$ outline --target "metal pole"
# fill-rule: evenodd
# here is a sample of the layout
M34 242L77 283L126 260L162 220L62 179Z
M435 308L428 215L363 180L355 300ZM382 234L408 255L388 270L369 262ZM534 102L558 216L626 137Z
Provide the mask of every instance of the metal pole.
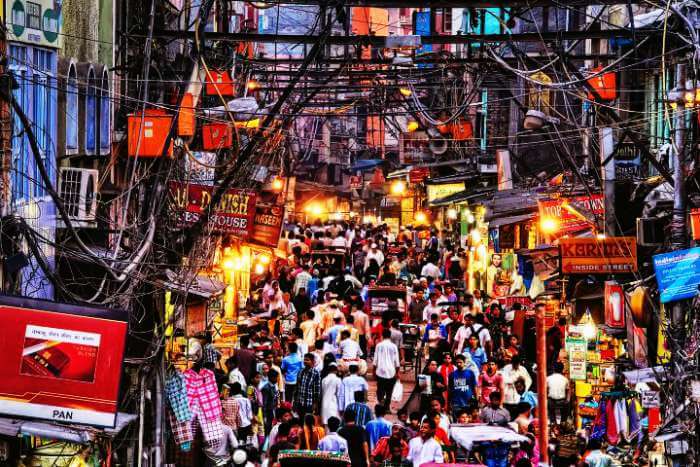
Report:
M156 368L155 389L155 420L154 447L153 451L154 455L153 460L155 466L159 466L163 465L162 459L163 445L163 429L163 380L164 376L163 367L163 357L161 356L157 370Z
M607 165L602 165L614 151L613 144L613 130L609 127L604 127L599 129L599 148L601 164L601 174L604 186L605 212L605 234L609 236L614 236L616 232L615 209L615 164L614 160L607 161Z
M548 422L547 399L547 358L546 353L547 349L546 342L545 315L545 306L536 306L536 328L537 350L536 360L537 368L537 383L538 405L537 409L539 424L539 444L540 448L541 462L548 463L549 430Z
M687 247L686 199L684 185L684 157L685 135L685 107L680 103L674 115L674 142L672 154L673 160L674 198L671 228L671 243L674 250L682 249ZM672 330L674 337L681 348L684 346L685 334L685 309L681 302L676 301L671 308ZM685 65L679 64L676 67L676 88L685 90Z

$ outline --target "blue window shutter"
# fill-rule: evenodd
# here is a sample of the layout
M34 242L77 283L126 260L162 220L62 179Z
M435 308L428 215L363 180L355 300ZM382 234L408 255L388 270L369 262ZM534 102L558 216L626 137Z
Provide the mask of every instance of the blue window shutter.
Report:
M90 154L95 154L96 150L96 136L97 100L95 90L95 82L93 74L88 74L88 78L86 100L86 119L85 123L86 133L86 152Z
M111 136L110 130L111 126L110 118L111 114L110 110L110 94L108 85L109 84L103 81L103 87L101 91L100 102L100 117L99 115L100 135L100 154L109 154L110 150Z
M21 199L25 196L24 185L26 178L24 167L25 169L24 133L22 123L17 115L13 112L13 127L12 150L12 184L13 198L17 199ZM12 91L15 99L25 108L25 103L24 94L25 90L24 75L24 71L20 70L14 70L15 76L19 85L18 88Z
M69 78L67 82L66 93L66 148L72 150L78 150L78 87L74 72L69 73Z

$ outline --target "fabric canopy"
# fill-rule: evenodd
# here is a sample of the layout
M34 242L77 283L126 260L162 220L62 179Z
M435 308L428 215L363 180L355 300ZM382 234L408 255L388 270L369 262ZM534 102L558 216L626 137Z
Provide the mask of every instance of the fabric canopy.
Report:
M484 424L471 424L467 425L455 425L450 428L450 434L457 444L467 450L472 450L473 443L495 441L506 443L527 442L528 438L517 433L509 428Z

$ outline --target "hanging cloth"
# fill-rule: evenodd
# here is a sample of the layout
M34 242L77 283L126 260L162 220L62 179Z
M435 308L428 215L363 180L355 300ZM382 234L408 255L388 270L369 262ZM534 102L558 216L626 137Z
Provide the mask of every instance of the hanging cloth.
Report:
M610 444L617 445L619 441L619 435L616 417L615 416L615 405L616 405L614 401L609 401L606 405L606 420L607 424L606 429L607 438Z
M607 401L601 400L599 405L597 414L595 419L593 423L592 430L590 438L593 439L602 440L605 435L606 423L606 413Z
M641 424L637 404L638 406L637 400L634 398L630 399L628 404L629 424L629 430L628 441L632 442L633 439L638 437L641 433Z
M618 434L621 439L627 439L629 432L629 421L627 409L627 404L625 399L618 399L615 404L615 415L616 425L618 430Z

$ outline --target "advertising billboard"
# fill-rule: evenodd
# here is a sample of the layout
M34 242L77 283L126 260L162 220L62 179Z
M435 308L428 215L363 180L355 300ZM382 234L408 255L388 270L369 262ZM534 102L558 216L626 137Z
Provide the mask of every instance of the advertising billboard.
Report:
M284 219L284 207L270 204L264 204L260 203L256 207L252 233L250 239L260 244L276 248L278 245Z
M637 271L637 252L636 237L608 237L604 238L560 238L561 260L561 268L563 274L599 274L632 273Z
M538 205L540 217L550 217L558 220L560 225L558 235L563 235L591 228L591 222L604 216L605 210L605 203L603 194L599 193L593 193L592 196L583 196L565 197L539 200ZM569 210L564 208L565 203L573 209ZM577 211L578 215L571 211Z
M653 261L656 278L660 292L660 302L665 303L694 297L698 292L698 286L700 286L700 247L666 253L653 256Z
M106 427L115 426L119 386L127 328L127 316L125 311L56 303L17 297L0 297L0 319L4 325L0 328L0 345L3 350L3 357L0 361L0 414Z
M256 194L248 191L237 189L229 189L223 196L210 217L209 224L215 232L225 233L247 238L252 232L256 201ZM170 182L170 190L173 201L173 206L179 227L186 227L196 224L208 208L214 187L212 186L189 183Z

